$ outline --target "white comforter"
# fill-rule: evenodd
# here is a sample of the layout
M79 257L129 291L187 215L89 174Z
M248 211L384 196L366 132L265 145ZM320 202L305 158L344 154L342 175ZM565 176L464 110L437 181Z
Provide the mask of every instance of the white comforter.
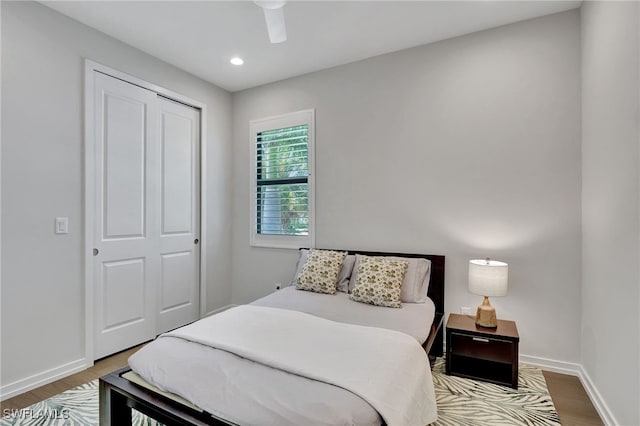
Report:
M436 406L431 374L425 353L415 339L396 331L334 322L296 311L246 305L234 308L161 336L157 342L177 338L224 350L260 364L346 389L362 398L375 408L389 425L425 425L437 419ZM156 371L155 377L150 377L149 357L144 355L145 348L130 359L131 367L149 381L163 388L162 371ZM224 407L206 407L206 395L200 395L196 403L206 410L221 415L229 414L232 421L243 422L242 413L224 413ZM207 380L194 374L187 381ZM286 389L281 396L286 399ZM233 376L229 382L233 387Z

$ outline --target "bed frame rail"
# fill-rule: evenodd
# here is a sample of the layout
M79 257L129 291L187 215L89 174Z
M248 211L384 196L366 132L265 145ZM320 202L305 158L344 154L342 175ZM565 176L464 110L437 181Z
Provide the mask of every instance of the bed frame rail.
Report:
M216 417L206 412L200 412L136 385L121 376L131 369L127 367L111 373L99 379L99 396L100 418L99 425L104 426L132 425L132 408L165 425L231 425L234 424Z

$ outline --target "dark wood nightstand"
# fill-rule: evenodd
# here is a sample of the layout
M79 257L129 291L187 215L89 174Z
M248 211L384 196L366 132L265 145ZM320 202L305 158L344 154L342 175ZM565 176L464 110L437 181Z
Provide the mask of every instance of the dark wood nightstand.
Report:
M446 327L446 374L485 381L502 385L510 386L517 389L518 385L518 353L519 337L515 321L498 320L498 327L494 329L479 327L475 325L475 317L455 314L450 314Z

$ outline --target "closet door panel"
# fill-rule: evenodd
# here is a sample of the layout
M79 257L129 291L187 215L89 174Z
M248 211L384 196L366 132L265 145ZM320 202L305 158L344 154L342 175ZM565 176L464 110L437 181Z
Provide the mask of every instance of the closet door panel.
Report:
M103 155L103 214L104 218L103 239L144 236L145 216L145 171L146 167L145 152L147 141L145 128L147 109L144 100L124 98L115 93L106 92L104 96L104 132L102 140Z
M157 146L157 97L155 93L96 72L95 79L94 105L96 193L94 241L96 250L93 264L95 291L95 358L100 358L153 338L156 330L155 306L159 264L157 226L157 215L149 207L158 203L153 178L156 173L159 156Z
M199 316L199 287L200 251L199 246L200 216L200 119L198 110L164 98L160 98L160 123L161 175L159 179L161 183L161 197L159 209L161 213L160 226L161 283L159 291L158 332L164 332L196 320Z
M194 171L195 167L194 160L196 159L194 151L195 132L193 118L181 116L171 112L163 111L162 116L162 171L163 175L162 196L162 235L192 233L194 229L194 204L193 199L196 195L193 186Z

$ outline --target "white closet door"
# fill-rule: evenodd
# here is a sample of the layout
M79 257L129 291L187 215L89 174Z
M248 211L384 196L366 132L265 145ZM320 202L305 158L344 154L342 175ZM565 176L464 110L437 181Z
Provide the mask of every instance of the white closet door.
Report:
M199 110L164 98L159 98L160 120L160 193L158 209L160 213L159 231L160 237L160 278L158 290L158 333L167 331L199 319L199 272L200 252L199 248L200 212L200 169L199 165L200 131Z
M156 284L159 278L159 246L157 205L159 192L157 179L160 154L158 148L158 101L155 93L95 72L95 110L96 194L96 217L94 264L96 290L95 322L96 326L95 358L102 357L153 338L156 330L155 308L156 304Z

